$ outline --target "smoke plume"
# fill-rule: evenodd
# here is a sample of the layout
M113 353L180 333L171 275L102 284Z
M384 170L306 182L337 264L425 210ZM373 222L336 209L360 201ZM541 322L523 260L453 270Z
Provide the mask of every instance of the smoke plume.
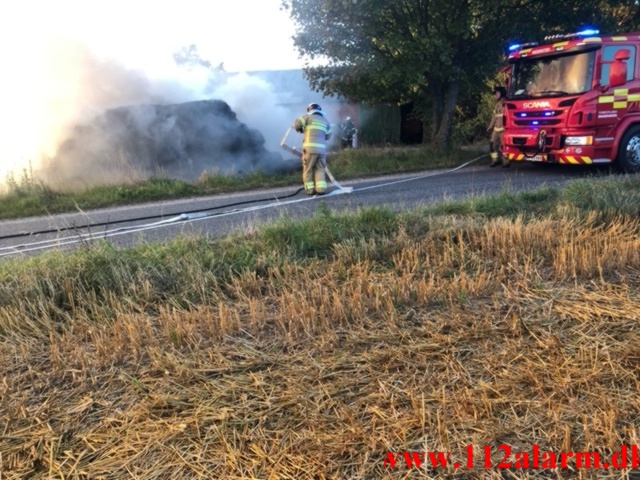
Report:
M94 142L79 146L88 153L94 145L103 152L109 149L99 143L112 140L109 136L100 137L100 126L104 127L107 117L122 120L122 126L136 127L132 130L162 139L163 132L176 131L176 125L183 110L175 109L168 115L168 106L208 100L222 100L248 129L240 127L241 133L259 143L260 139L250 132L255 129L260 133L266 150L279 153L279 141L296 114L278 105L270 85L265 81L247 74L230 75L225 72L222 65L211 67L211 63L198 58L194 49L187 50L190 57L181 57L182 63L160 76L150 77L143 72L127 68L116 60L97 55L81 42L70 39L57 39L10 58L25 75L15 76L10 89L3 88L0 100L5 111L1 117L0 130L4 135L0 144L0 186L10 171L17 176L26 169L42 173L45 184L63 180L89 173L100 173L100 178L84 179L91 183L108 183L132 177L126 167L137 168L141 162L121 157L105 163L104 155L62 158L62 153L69 152L69 142ZM227 156L225 162L239 162L231 171L246 171L248 165L257 166L256 161L238 156L235 160ZM179 135L169 139L166 154L169 158L181 149ZM277 169L277 157L269 156L261 167L272 165ZM120 171L112 168L115 163L123 167ZM150 170L139 170L143 177ZM182 128L192 128L183 122Z

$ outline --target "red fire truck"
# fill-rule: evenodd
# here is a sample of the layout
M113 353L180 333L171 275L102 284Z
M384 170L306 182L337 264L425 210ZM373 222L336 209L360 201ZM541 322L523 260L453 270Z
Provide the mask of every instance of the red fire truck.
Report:
M597 30L587 30L576 33L546 38L544 44L512 45L508 57L509 67L508 94L505 103L505 128L503 140L503 153L512 161L523 161L568 164L613 164L622 171L640 173L640 32L611 36L600 36Z

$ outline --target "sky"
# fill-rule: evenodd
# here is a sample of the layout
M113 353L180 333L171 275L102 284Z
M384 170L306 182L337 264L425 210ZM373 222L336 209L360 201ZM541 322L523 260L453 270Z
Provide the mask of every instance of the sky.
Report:
M109 108L130 104L150 102L161 98L168 103L209 98L212 92L204 93L210 72L199 69L189 71L175 64L173 54L181 48L194 44L200 57L215 66L222 63L226 72L303 68L303 63L293 45L294 25L287 12L280 9L281 0L176 0L171 2L162 0L23 0L19 2L3 2L0 8L0 56L3 66L0 78L0 185L9 171L19 172L29 165L37 164L42 156L54 155L57 147L73 126ZM224 91L238 106L244 103L242 89L255 98L257 88L269 88L241 77L238 86L226 85ZM236 112L242 122L242 112Z

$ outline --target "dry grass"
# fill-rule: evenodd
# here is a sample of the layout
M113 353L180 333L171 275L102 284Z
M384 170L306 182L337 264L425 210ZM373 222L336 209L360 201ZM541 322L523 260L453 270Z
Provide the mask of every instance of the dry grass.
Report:
M531 470L430 470L384 468L385 451L446 450L459 459L467 446L510 444L514 451L531 451L533 444L550 451L597 451L606 456L624 444L640 444L640 326L640 230L637 219L621 218L603 225L590 219L494 220L485 222L447 217L432 219L427 232L416 237L405 230L386 238L348 241L335 245L328 259L286 263L282 267L240 274L208 293L209 302L180 307L168 301L150 310L143 299L153 297L143 281L135 284L136 296L107 295L96 301L71 278L59 293L72 307L61 312L60 305L17 302L0 308L0 358L3 374L0 386L0 478L126 478L311 479L433 478L542 478L542 472ZM547 478L624 478L625 471L559 469L545 472Z

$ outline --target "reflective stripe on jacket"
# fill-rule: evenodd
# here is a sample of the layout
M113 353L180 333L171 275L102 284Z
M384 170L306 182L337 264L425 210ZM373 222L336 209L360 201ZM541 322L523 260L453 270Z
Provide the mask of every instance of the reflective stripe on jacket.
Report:
M308 153L326 154L326 143L331 137L331 126L325 117L319 113L313 113L311 114L305 114L298 118L294 121L293 128L304 133L302 148Z
M493 131L500 132L504 131L504 100L502 99L495 103L493 113L493 117L489 128L493 128Z

